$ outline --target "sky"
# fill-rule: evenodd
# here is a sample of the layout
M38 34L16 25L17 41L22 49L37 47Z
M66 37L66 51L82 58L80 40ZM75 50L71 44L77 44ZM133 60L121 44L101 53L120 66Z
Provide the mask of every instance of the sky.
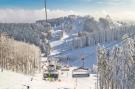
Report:
M53 18L70 15L70 14L81 15L91 15L95 17L105 17L106 15L110 15L112 18L122 20L131 20L135 21L135 0L47 0L48 18ZM20 22L33 22L36 20L40 19L44 19L44 0L0 0L0 22Z

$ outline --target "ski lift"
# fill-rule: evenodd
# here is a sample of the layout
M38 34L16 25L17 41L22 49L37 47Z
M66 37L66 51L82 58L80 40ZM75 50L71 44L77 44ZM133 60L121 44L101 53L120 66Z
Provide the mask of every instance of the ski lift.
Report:
M57 80L59 75L58 71L56 70L52 70L54 71L45 71L43 74L43 80L45 80L49 78L51 78Z
M43 80L45 80L51 78L57 80L59 75L58 70L56 68L56 62L54 62L50 60L49 59L47 63L49 64L46 66L46 68L43 73Z
M53 64L53 61L49 60L47 61L48 65L47 64L46 68L43 73L43 80L45 80L51 78L57 80L59 75L58 71L56 69L56 63L54 62Z
M73 78L82 77L89 77L90 76L89 71L89 70L81 67L80 68L74 69L72 72L72 76Z
M47 69L47 71L46 69L43 73L43 80L45 80L49 78L51 78L57 80L59 75L58 71L56 70L55 65L49 65Z

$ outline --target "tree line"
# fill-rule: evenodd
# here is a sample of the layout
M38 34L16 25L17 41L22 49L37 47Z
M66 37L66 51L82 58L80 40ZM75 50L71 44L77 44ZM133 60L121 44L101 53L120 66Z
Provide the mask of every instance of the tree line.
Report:
M99 31L91 32L93 33L84 32L78 33L78 35L69 39L68 38L65 42L68 48L69 47L70 49L79 48L88 47L93 46L99 43L103 44L104 43L109 43L113 41L118 41L122 40L122 36L125 34L130 35L128 36L135 34L135 30L133 29L135 29L135 25L125 25L125 26L110 28L112 29L107 29Z
M35 44L35 45L40 47L42 51L42 52L46 52L46 45L45 38L46 40L48 36L46 35L50 33L47 32L51 29L51 25L48 23L43 23L37 22L35 23L0 23L0 33L4 33L8 34L9 37L13 37L15 40L20 41L26 42L28 43Z

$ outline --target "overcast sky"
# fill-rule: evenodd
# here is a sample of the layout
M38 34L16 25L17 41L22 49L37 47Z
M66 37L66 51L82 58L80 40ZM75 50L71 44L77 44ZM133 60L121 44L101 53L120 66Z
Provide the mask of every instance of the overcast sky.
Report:
M122 20L131 20L135 21L135 0L47 0L48 13L48 17L50 18L54 18L62 16L71 15L69 14L84 15L91 15L95 17L104 17L109 14L112 18ZM36 20L40 19L44 19L44 1L42 0L0 0L0 22L33 22Z

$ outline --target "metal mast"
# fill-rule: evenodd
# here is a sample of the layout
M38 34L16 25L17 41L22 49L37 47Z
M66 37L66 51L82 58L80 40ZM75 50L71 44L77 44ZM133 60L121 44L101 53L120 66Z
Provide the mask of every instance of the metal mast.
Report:
M47 21L47 0L44 0L45 11L46 23Z

